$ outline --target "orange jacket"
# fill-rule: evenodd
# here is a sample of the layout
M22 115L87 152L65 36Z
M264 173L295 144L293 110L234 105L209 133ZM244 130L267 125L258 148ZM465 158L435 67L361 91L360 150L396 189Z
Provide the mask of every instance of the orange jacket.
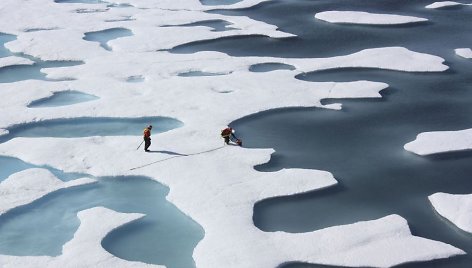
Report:
M144 135L143 133L144 137L145 138L150 138L151 134L151 130L149 128L145 128L144 131Z
M231 128L227 128L223 130L222 129L221 136L223 137L227 137L231 135L232 134L232 130Z

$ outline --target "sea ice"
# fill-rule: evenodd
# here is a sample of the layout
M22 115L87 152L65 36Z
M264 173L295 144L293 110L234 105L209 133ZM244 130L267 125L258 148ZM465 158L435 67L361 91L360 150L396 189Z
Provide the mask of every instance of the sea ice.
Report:
M6 57L0 58L0 68L11 66L26 65L30 65L34 64L34 62L28 59L14 56L8 56L10 57Z
M333 23L363 24L382 25L407 24L427 21L428 19L409 16L398 15L388 14L376 14L367 12L351 11L326 11L315 14L315 18L325 21Z
M35 165L46 165L69 172L78 172L101 176L142 175L153 178L169 186L168 199L205 229L205 236L195 249L193 256L198 267L273 267L289 261L302 261L335 265L390 266L402 263L440 258L463 254L461 250L443 243L412 236L405 220L398 216L390 216L382 219L298 234L263 232L254 226L252 218L254 204L262 199L311 191L335 185L336 181L330 173L316 170L289 169L266 173L256 171L253 166L268 162L273 149L247 149L224 145L218 134L222 127L241 117L266 110L287 107L323 107L321 100L325 98L350 98L380 97L379 92L387 87L385 83L372 81L328 82L316 83L297 80L295 76L303 72L340 68L377 68L400 71L423 72L439 72L448 69L442 58L398 47L370 48L348 55L326 58L307 59L263 57L234 57L218 52L201 52L190 54L173 54L162 50L189 43L231 36L262 35L274 38L287 38L295 35L280 31L274 26L242 16L231 16L202 12L213 9L231 9L252 6L264 0L245 0L232 5L204 6L197 0L170 0L158 1L136 0L114 0L118 4L129 3L136 8L107 8L105 4L89 4L55 3L49 0L26 1L19 5L17 0L2 0L0 31L18 36L5 45L10 51L24 53L45 60L83 60L83 65L42 69L49 79L72 77L74 81L19 81L0 85L2 97L0 108L0 128L7 129L14 125L41 121L63 119L108 117L119 118L129 117L166 116L180 120L184 126L164 133L153 133L153 154L135 150L142 139L139 133L133 136L66 138L46 138L50 133L34 138L15 138L0 144L0 154L14 156ZM121 214L102 208L95 208L78 213L82 223L73 240L64 245L63 254L57 257L24 257L0 256L0 263L6 267L48 266L53 267L74 266L131 267L145 264L121 260L104 251L100 244L103 237L112 230L142 216L137 214ZM70 87L101 98L96 101L67 106L38 109L26 108L30 102ZM106 51L97 44L83 39L85 34L114 28L129 28L135 35L109 41L113 51ZM167 25L186 24L210 20L227 20L235 29L216 33L209 27L160 27ZM294 70L258 73L250 72L250 65L276 63L294 66ZM181 77L177 74L192 71L227 74L219 76ZM123 79L132 76L147 77L142 83L127 83ZM23 32L31 28L54 28L49 31ZM104 12L78 13L78 8L87 11L99 10ZM117 18L131 18L135 20L116 21ZM339 109L337 104L324 107Z
M285 243L288 251L296 256L295 261L304 262L316 260L317 263L350 267L391 267L399 264L414 261L426 261L435 258L440 258L447 257L448 253L454 255L461 255L466 253L449 245L445 245L440 242L429 240L412 235L408 227L406 220L397 215L390 215L377 220L361 222L342 226L330 227L310 233L302 233L290 235L286 233L280 232L275 233L278 238L279 243ZM297 251L296 246L300 241L304 241L312 247L313 251Z
M169 200L199 223L205 229L205 237L196 247L194 254L197 267L274 267L287 261L299 261L337 265L387 267L406 262L443 258L464 253L462 251L444 243L429 240L411 235L405 220L398 216L392 216L377 220L329 228L308 233L292 234L281 232L270 233L262 232L253 226L252 217L252 209L255 203L263 199L284 195L290 195L332 186L337 183L330 173L316 170L286 169L275 172L256 172L252 166L269 161L272 150L262 149L247 149L231 146L224 147L192 142L193 135L184 130L186 126L169 132L158 134L155 139L159 141L156 152L143 159L141 153L132 148L138 137L119 137L56 139L43 138L41 144L30 138L18 138L0 145L0 153L5 154L14 154L34 164L46 164L70 171L87 171L96 176L123 174L142 174L156 178L170 187ZM184 155L170 157L161 151L177 152ZM207 254L208 251L218 247L218 254ZM106 155L114 155L114 162L108 162ZM50 153L45 148L55 148L55 153ZM75 164L70 164L71 157L76 160ZM233 246L225 247L229 243Z
M419 155L427 155L439 153L468 150L472 149L472 129L464 129L466 130L452 131L447 131L427 132L421 133L417 136L415 140L404 145L404 149Z
M469 48L457 48L459 49L455 49L455 53L460 56L467 59L471 59L472 57L472 50Z
M472 233L472 194L464 195L454 194L440 193L436 193L428 197L433 206L438 213L442 216L447 219L459 228L467 232Z
M10 50L14 52L23 52L26 54L45 60L58 60L71 61L76 60L80 61L88 57L95 57L107 52L100 47L98 43L84 41L80 42L76 41L82 39L84 33L78 31L59 29L61 30L48 31L30 32L18 35L16 40L6 43L5 46ZM49 46L48 50L44 50L44 45ZM64 45L68 47L68 49L64 49ZM77 51L84 51L78 54ZM25 46L29 47L26 50Z
M472 5L472 4L466 4L453 1L442 1L438 2L435 2L431 4L426 6L426 8L431 9L437 9L441 8L457 6L464 5Z
M452 131L441 131L420 133L415 140L409 143L405 144L404 148L419 155L427 155L441 153L463 151L472 149L472 129L464 129L466 130ZM429 199L436 211L442 216L450 221L458 227L468 232L472 232L472 194L466 195L459 195L443 193L437 193L429 196Z

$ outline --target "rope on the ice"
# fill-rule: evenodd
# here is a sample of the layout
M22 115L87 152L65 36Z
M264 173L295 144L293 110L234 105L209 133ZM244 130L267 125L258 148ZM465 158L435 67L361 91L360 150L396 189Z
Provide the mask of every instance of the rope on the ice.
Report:
M224 146L221 146L219 147L205 151L189 154L176 155L174 156L159 160L153 162L140 166L132 168L129 170L134 170L149 166L157 163L166 161L174 158L188 156L192 156L207 153L218 150L224 148Z

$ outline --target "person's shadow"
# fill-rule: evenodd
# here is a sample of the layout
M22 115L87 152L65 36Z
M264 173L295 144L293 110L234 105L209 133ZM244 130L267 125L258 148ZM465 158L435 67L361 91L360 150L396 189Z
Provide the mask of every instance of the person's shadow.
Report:
M146 153L159 153L171 155L176 156L189 156L185 154L181 154L176 152L161 150L162 151L150 150Z

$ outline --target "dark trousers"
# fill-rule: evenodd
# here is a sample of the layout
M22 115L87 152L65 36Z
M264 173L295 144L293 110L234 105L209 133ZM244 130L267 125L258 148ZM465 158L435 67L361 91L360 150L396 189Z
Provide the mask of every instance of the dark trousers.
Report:
M230 141L236 142L237 140L238 139L234 136L235 135L231 133L229 136L227 136L223 137L225 141L226 144L229 144Z
M144 138L145 143L144 150L147 151L151 144L151 139L149 138Z

